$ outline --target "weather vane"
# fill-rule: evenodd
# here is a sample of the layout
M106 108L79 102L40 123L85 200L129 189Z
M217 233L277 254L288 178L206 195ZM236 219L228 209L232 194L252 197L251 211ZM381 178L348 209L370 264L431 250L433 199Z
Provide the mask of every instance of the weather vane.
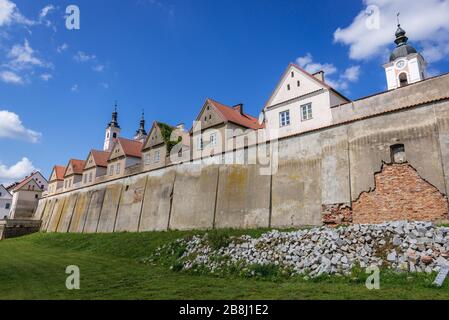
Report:
M400 12L397 13L397 18L398 26L400 26L400 17L399 19L400 15Z

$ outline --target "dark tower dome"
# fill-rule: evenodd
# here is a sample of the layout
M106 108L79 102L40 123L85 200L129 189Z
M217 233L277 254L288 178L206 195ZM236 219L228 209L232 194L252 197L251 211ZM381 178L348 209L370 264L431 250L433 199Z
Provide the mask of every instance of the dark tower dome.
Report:
M398 24L398 28L395 34L396 38L395 42L397 46L396 47L390 57L390 62L392 62L399 58L403 57L407 57L409 54L418 53L416 49L408 43L408 38L406 35L406 30L402 29L400 24Z
M147 135L147 133L145 129L145 125L144 112L142 112L140 123L139 129L136 132L136 137L145 136Z
M112 119L110 123L109 122L108 127L111 127L120 128L119 124L118 123L118 116L117 107L117 103L115 103L114 110L114 112L112 114Z

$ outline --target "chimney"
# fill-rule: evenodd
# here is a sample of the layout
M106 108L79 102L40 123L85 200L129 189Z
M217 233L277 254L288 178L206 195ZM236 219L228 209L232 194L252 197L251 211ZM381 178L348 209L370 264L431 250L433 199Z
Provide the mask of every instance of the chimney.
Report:
M234 106L233 105L233 109L239 111L241 115L242 114L243 116L243 104L241 103L239 104L238 104Z
M325 82L324 71L320 71L314 74L313 75L314 77L323 82Z

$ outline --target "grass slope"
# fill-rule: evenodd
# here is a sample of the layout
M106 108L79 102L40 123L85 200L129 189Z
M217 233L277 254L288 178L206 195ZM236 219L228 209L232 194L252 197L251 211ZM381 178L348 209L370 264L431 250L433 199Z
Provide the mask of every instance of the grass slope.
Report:
M0 299L449 299L449 279L442 288L434 288L431 284L435 275L381 275L381 290L370 291L365 288L363 275L353 278L330 277L309 282L299 278L291 279L250 279L233 276L222 278L205 275L197 275L170 271L166 266L145 264L140 261L150 255L156 248L177 238L195 234L191 232L178 232L156 233L147 233L98 234L92 235L60 234L36 234L22 238L0 241ZM81 290L70 291L65 288L65 268L69 265L78 265L81 271ZM258 235L267 230L255 231L228 231L227 234L239 235L244 234Z

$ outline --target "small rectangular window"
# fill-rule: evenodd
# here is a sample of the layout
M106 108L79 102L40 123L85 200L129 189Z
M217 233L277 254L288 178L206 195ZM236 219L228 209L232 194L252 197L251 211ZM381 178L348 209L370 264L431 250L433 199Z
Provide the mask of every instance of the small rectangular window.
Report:
M89 182L92 182L93 177L93 173L91 171L89 174Z
M149 165L151 161L150 156L149 152L148 154L147 152L144 157L144 161L145 165Z
M287 85L287 90L290 91L291 87L290 88L290 84Z
M290 125L290 113L288 109L287 111L281 112L280 115L280 127L284 127Z
M160 160L160 152L158 149L156 152L155 150L154 161L156 163L158 163Z
M304 121L312 119L313 116L312 111L312 105L310 102L309 104L303 105L301 107L301 117L302 121Z
M116 173L117 175L120 174L121 167L120 163L117 163L116 168Z
M217 134L215 133L213 134L211 134L210 139L210 145L211 147L215 147L217 144Z
M203 141L202 137L198 137L197 142L197 150L203 150Z
M114 165L111 165L109 171L109 175L112 176L114 172Z
M10 209L10 203L6 203L5 208L6 209Z

